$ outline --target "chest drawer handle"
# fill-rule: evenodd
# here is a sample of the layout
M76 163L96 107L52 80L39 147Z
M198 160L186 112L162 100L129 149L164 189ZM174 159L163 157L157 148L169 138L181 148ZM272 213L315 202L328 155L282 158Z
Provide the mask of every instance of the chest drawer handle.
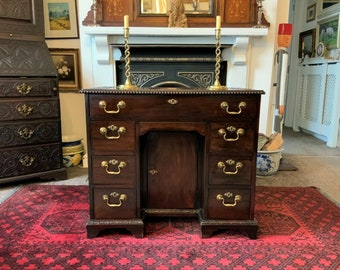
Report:
M104 194L103 196L103 200L106 201L107 206L112 207L118 207L122 206L122 202L127 200L127 195L125 194L120 194L116 192L112 192L110 195ZM117 200L118 195L119 196L118 201L119 199L119 203L110 203L109 195L113 197L113 200Z
M25 84L27 83L22 83L22 84L17 86L17 90L20 94L25 95L29 94L32 89L32 86Z
M231 159L229 160L224 161L226 162L219 161L217 165L219 169L222 169L223 173L227 175L234 175L238 174L240 168L241 169L243 167L243 163L242 162L234 162L236 161ZM235 164L235 163L236 163L235 168L235 171L227 171L226 168L226 163L228 166L229 167Z
M222 101L220 105L221 109L225 110L228 114L233 115L241 114L242 113L242 109L247 107L247 103L242 101L243 102L240 102L238 106L239 110L237 111L229 111L229 106L228 102L224 101L223 103Z
M106 173L110 175L119 175L121 173L121 169L125 167L126 167L127 163L123 161L119 162L118 160L114 159L113 159L109 161L102 161L100 166L106 169ZM117 170L115 171L110 171L109 168L109 164L110 164L117 167Z
M33 107L28 106L25 104L20 107L17 107L17 111L23 116L26 117L31 114L32 110L33 112Z
M218 134L219 136L223 136L223 139L228 142L236 141L240 139L240 135L241 136L245 134L245 130L242 128L235 129L237 128L229 125L226 129L222 128L218 130ZM227 134L231 134L229 133L236 133L236 137L234 138L227 138Z
M114 125L111 125L106 128L107 127L101 127L99 130L100 134L104 135L107 139L111 140L115 139L119 139L121 136L122 133L123 135L126 131L126 128L124 127L118 127ZM107 135L108 131L109 129L112 132L116 133L116 135L110 136Z
M226 203L225 201L225 197L230 198L234 195L230 192L228 192L224 194L225 195L219 194L217 195L216 198L218 201L222 201L223 206L228 207L234 207L236 206L238 201L241 201L241 195L235 195L234 199L234 203Z
M104 113L111 114L117 114L121 111L119 110L122 109L126 107L126 103L123 101L119 101L116 106L117 106L117 110L107 110L106 107L107 106L106 102L102 100L102 101L99 102L99 107L103 109L106 112Z
M25 156L19 159L20 163L24 166L26 167L30 167L33 163L35 159L34 157L31 157L27 155L25 155Z
M19 136L23 139L27 139L26 140L31 138L34 132L34 131L25 127L26 128L22 128L24 129L18 131Z

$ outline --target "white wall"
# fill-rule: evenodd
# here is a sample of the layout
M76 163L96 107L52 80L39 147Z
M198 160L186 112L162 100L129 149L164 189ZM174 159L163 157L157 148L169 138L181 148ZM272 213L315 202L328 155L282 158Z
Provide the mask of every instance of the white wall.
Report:
M249 58L251 67L249 77L249 87L255 89L262 89L267 93L262 97L260 123L260 132L264 133L268 135L272 133L273 110L274 104L274 96L275 90L273 86L275 70L274 63L274 58L277 48L277 29L279 23L288 22L289 0L269 0L263 2L265 16L271 25L268 36L252 40L252 49ZM95 86L107 86L111 80L112 74L105 74L100 81L96 80L92 75L92 69L88 64L92 62L91 47L91 37L83 33L82 21L86 17L93 0L77 0L79 32L80 40L47 40L47 43L50 48L80 48L81 74L82 88L89 88ZM61 92L60 94L61 102L62 126L63 135L76 135L83 138L86 144L86 128L84 107L85 107L83 95L75 92L71 93ZM94 71L100 74L101 69ZM106 75L107 81L105 80Z

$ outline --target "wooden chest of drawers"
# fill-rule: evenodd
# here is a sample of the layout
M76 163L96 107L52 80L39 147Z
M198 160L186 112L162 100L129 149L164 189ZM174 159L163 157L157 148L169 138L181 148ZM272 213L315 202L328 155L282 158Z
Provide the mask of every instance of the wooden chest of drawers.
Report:
M246 231L250 238L256 238L258 225L254 217L254 198L259 112L262 91L234 89L225 91L208 91L204 89L185 89L173 88L143 89L135 91L129 91L106 88L81 90L86 96L90 191L90 219L87 225L88 237L96 237L101 230L109 228L124 228L129 230L137 237L144 237L144 224L149 216L197 216L200 220L202 237L210 237L213 232L219 229L236 229Z
M61 137L61 128L57 78L24 78L20 77L8 78L0 78L0 147L1 151L0 158L0 183L10 182L39 177L53 177L57 175L66 175L62 162Z
M66 172L62 162L61 131L57 72L48 48L45 42L44 31L43 0L12 0L10 1L1 1L0 40L0 184L34 178L66 178Z

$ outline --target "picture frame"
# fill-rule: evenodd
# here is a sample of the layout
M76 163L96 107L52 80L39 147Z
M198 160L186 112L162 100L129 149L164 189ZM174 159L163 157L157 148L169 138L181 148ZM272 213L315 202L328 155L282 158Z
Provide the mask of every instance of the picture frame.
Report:
M77 17L76 0L43 0L44 14L45 38L50 39L78 38L78 28Z
M340 15L338 15L329 18L325 20L319 21L318 26L318 43L322 42L326 47L328 49L336 48L340 47L339 36L340 36L339 29L339 21Z
M59 82L59 90L80 90L81 86L80 82L79 61L79 49L50 49L50 53L55 67L57 71Z
M306 20L306 22L308 22L312 21L316 19L316 3L312 5L307 7Z
M304 56L309 55L307 56L312 57L314 56L315 46L316 34L316 30L315 28L300 33L299 36L299 46L298 57L301 58Z

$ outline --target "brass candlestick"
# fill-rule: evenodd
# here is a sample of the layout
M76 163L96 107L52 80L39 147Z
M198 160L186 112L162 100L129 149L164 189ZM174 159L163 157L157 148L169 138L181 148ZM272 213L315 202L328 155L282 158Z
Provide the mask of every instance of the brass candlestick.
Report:
M125 48L125 52L124 50L125 56L125 72L126 80L124 85L119 85L117 88L121 90L136 90L140 88L136 85L134 85L132 84L130 79L131 75L130 70L130 56L129 37L129 27L124 27Z
M210 90L227 90L227 87L220 84L219 78L220 74L220 70L221 64L220 66L221 56L220 42L221 34L221 30L220 28L216 28L215 32L216 34L216 52L215 50L216 55L215 74L215 80L214 85L209 86L207 89Z

